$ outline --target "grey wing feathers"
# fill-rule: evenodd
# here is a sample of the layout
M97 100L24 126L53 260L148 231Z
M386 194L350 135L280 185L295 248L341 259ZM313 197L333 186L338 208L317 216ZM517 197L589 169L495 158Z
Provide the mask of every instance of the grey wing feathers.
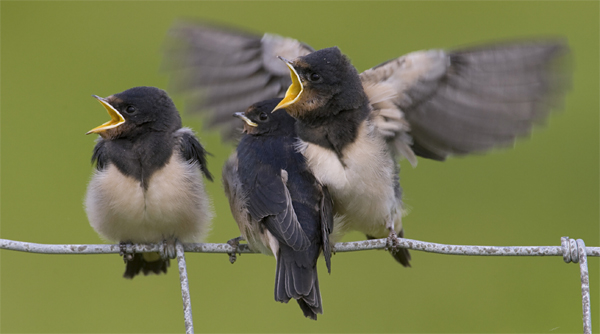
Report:
M564 41L549 41L536 41L507 44L450 52L435 50L415 52L380 65L364 72L361 76L364 85L383 85L396 94L383 103L393 103L402 122L407 122L412 139L406 136L406 127L396 133L418 155L437 160L444 160L447 156L481 152L495 147L511 145L517 137L527 135L534 123L539 123L560 100L569 82L566 68L558 63L569 50ZM383 128L387 125L380 120L377 125Z
M172 71L174 90L185 93L188 97L187 108L189 112L199 112L209 115L209 126L222 126L222 134L225 139L232 139L240 133L237 129L241 123L232 117L232 113L245 111L248 106L260 101L284 95L291 82L288 67L276 57L281 56L291 59L313 52L312 48L293 39L267 34L262 37L241 31L195 22L179 22L171 28L165 57L167 69Z
M293 207L291 196L286 184L287 180L287 173L282 169L280 177L261 177L259 172L255 185L248 196L248 210L253 219L257 221L262 220L268 230L279 240L284 242L295 251L304 250L310 246L310 241L304 232L299 222Z

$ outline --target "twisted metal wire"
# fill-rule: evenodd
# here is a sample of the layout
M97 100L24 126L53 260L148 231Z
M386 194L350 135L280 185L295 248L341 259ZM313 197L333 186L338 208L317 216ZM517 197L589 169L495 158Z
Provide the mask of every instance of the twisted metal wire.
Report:
M399 247L419 251L443 254L456 255L489 256L561 256L565 257L563 250L564 246L494 246L458 245L441 244L409 239L399 238ZM120 244L42 244L0 239L0 249L35 253L56 254L117 254L121 251ZM236 252L240 254L251 253L257 253L249 248L248 244L240 244L237 250L226 243L187 243L182 245L185 252L215 253L228 253ZM387 238L370 240L336 243L332 249L336 252L347 252L377 249L385 249L387 245ZM134 251L138 253L159 252L163 244L132 244L126 251ZM583 247L587 256L600 257L600 247ZM570 253L577 254L577 246L570 247ZM575 240L564 237L572 243L577 244ZM576 258L577 255L568 254L569 258Z
M600 247L586 247L582 239L571 239L567 237L561 237L561 246L493 246L453 245L434 243L409 239L399 238L398 247L427 252L452 255L489 256L563 256L563 260L567 263L580 263L580 268L584 334L592 334L591 319L589 277L587 262L587 256L600 257ZM181 285L185 327L187 334L194 334L190 296L185 257L184 252L240 254L247 253L256 253L246 244L240 244L236 249L229 244L211 243L177 243L176 249ZM0 239L0 249L34 253L55 254L118 254L123 250L120 244L41 244L4 239ZM349 252L388 248L387 238L370 240L336 243L333 248L334 252ZM131 253L162 252L164 244L158 244L125 244L126 252Z

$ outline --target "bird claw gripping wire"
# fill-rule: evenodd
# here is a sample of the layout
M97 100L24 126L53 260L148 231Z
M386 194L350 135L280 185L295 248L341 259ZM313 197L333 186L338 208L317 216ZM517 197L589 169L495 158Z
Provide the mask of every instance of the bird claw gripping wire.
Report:
M239 250L240 241L245 239L241 236L234 238L227 241L227 245L228 244L233 248L233 252L229 253L229 260L231 264L235 263L237 259L237 254L241 255L241 253Z
M122 256L125 263L126 263L133 260L135 252L133 248L133 243L131 242L120 242L119 245L120 253L119 251L120 256Z
M399 241L397 235L393 229L391 229L389 234L387 238L385 250L389 251L391 253L395 253L397 250L399 245Z
M160 244L160 248L159 252L162 259L166 260L167 259L175 259L177 255L176 250L176 246L177 240L175 239L166 239L161 243Z

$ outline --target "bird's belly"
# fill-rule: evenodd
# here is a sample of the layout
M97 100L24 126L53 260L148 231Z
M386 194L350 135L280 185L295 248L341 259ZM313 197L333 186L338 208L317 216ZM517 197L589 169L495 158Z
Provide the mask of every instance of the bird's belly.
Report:
M184 242L199 242L206 234L211 216L210 204L204 192L204 187L196 167L183 162L175 154L163 168L153 173L148 183L148 189L144 190L138 180L123 174L112 164L104 170L95 173L89 185L85 203L90 224L103 238L115 242L129 241L134 242L159 242L166 238L174 237Z
M378 145L375 138L368 138L349 145L343 152L343 165L335 152L311 143L304 143L304 147L300 147L307 160L308 165L319 181L328 187L334 201L334 208L336 213L344 216L343 230L357 230L369 235L378 237L387 235L386 223L391 220L399 230L401 226L401 220L396 218L396 214L400 209L400 199L395 197L394 186L395 171L393 159L383 149L386 146Z
M255 223L251 228L241 231L242 235L246 240L252 249L266 255L274 256L277 251L278 247L277 241L266 228L264 232L260 232L258 226L255 226L260 223ZM276 242L275 250L273 250L273 242Z

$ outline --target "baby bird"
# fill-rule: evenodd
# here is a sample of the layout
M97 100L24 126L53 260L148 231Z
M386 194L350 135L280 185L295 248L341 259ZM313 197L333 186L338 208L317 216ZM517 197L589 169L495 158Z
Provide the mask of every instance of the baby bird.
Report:
M229 115L254 102L276 97L285 97L279 106L297 119L296 130L301 142L298 146L317 180L328 187L334 202L334 212L345 218L335 222L334 240L349 230L358 230L370 238L387 238L393 258L405 266L409 266L410 255L407 250L397 248L397 237L404 235L402 192L399 181L399 159L405 158L415 167L418 157L442 161L450 157L484 153L493 149L512 146L518 138L527 136L535 125L543 122L552 111L561 104L570 83L569 48L565 40L558 38L519 40L452 50L435 49L412 52L377 65L359 74L347 57L336 48L317 50L295 39L271 34L257 35L232 28L192 22L180 22L171 29L171 37L177 41L167 54L177 87L188 94L191 111L207 114L210 125L220 125L224 138L230 138L237 125L231 122Z
M517 136L527 133L533 124L545 116L556 93L557 85L549 63L564 52L562 44L550 43L504 45L448 54L439 51L419 52L390 61L359 74L350 61L337 47L326 48L292 60L281 58L289 68L292 82L284 98L274 110L283 108L297 120L296 129L301 142L299 148L317 179L329 188L335 204L334 212L345 217L345 229L361 231L369 238L388 238L388 245L393 257L404 266L409 266L410 255L407 250L398 248L398 235L403 237L402 214L402 190L399 183L397 158L403 156L416 165L416 155L442 161L451 154L460 155L512 144Z
M207 168L206 152L192 131L182 127L181 118L174 104L165 91L152 87L137 87L103 98L93 95L108 110L111 120L91 130L87 134L95 133L99 135L92 157L92 163L96 162L96 170L88 186L85 201L85 208L90 224L101 237L109 241L121 243L122 254L126 263L125 278L134 278L141 270L144 274L166 272L170 259L175 257L174 242L199 242L205 237L209 229L212 216L209 199L205 191L201 174L212 182L212 177ZM153 253L125 254L126 243L157 243L164 242L166 250L163 254Z
M316 265L319 256L322 250L329 272L331 252L329 238L333 225L332 203L327 189L317 180L309 169L302 154L296 151L297 138L294 128L295 120L284 111L270 113L281 99L272 99L254 104L244 112L234 114L244 121L244 136L224 167L223 180L225 191L230 203L231 210L240 230L242 236L252 248L266 254L275 256L277 264L275 278L275 300L286 303L292 298L296 299L305 316L314 320L323 312Z

